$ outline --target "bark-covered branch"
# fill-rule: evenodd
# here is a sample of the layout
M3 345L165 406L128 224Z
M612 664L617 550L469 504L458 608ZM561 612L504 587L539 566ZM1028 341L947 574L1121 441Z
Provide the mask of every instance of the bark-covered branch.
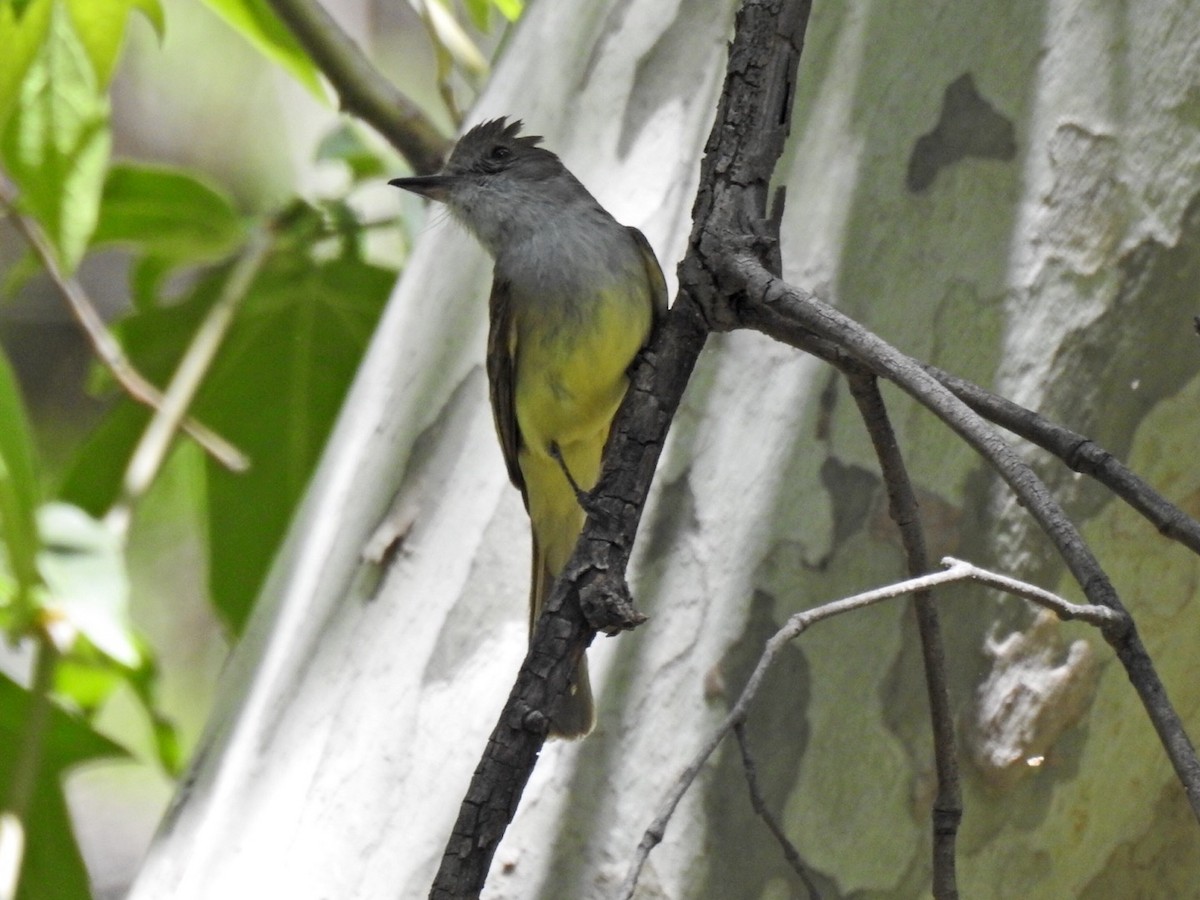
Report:
M941 419L996 470L1049 538L1091 603L1112 609L1116 616L1101 630L1128 674L1186 792L1194 814L1200 821L1200 761L1130 616L1121 603L1112 584L1076 528L1044 484L999 433L917 362L808 292L790 286L773 275L750 253L735 253L727 258L726 280L744 290L748 300L739 307L744 325L783 318L837 345L872 370L880 372Z
M999 473L1050 538L1090 602L1074 605L1043 590L969 567L906 582L900 594L972 577L1047 606L1064 618L1081 618L1100 629L1123 663L1200 819L1200 763L1129 616L1094 556L1044 484L979 412L1038 443L1054 447L1072 465L1103 479L1112 475L1111 457L1092 455L1085 444L1032 415L1024 416L986 392L918 363L811 295L779 280L778 207L767 211L769 186L788 131L798 63L811 4L805 0L747 0L738 14L723 93L705 151L687 254L680 265L680 294L633 375L631 389L615 421L600 479L591 496L588 521L574 554L550 595L513 689L476 770L429 896L439 898L477 896L542 746L553 706L564 693L577 660L599 631L614 633L641 623L624 578L642 511L664 439L693 367L710 331L750 328L783 338L841 367L858 384L869 426L874 414L865 379L878 375L893 381L936 414ZM695 774L727 732L741 722L761 676L780 646L817 621L897 595L893 592L873 592L800 614L774 639L724 726L700 751L647 833L625 886L630 897L640 868ZM945 686L929 666L940 784L933 821L940 896L954 896L953 849L959 803ZM911 569L925 567L911 493L885 419L872 427ZM1136 506L1155 518L1163 532L1200 548L1200 528L1164 501L1156 503L1140 495ZM925 655L933 661L938 654L936 631L929 629ZM928 599L917 603L926 626L936 617Z
M992 393L964 379L928 365L924 368L980 415L1051 453L1074 471L1088 476L1105 486L1159 529L1163 535L1200 554L1200 523L1172 504L1096 442L1007 399Z
M763 821L780 846L788 864L804 885L811 900L820 900L820 894L796 848L787 837L782 826L769 808L758 785L757 766L752 755L744 722L735 723L733 730L741 753L743 769L752 806L755 812Z
M1074 471L1087 475L1106 487L1157 528L1161 534L1200 554L1200 522L1167 500L1104 448L1092 440L965 379L928 364L921 364L924 369L979 415L1051 453ZM887 378L886 368L853 356L837 343L818 336L793 318L775 315L773 310L755 308L746 311L754 320L753 327L782 342L803 350L848 372L860 371Z
M630 390L614 422L600 478L593 492L589 518L574 554L548 599L515 684L474 775L431 890L430 898L474 897L482 888L491 859L516 807L546 735L548 709L565 691L576 660L599 631L612 632L634 626L643 619L633 607L625 575L640 518L666 434L710 328L700 308L713 308L719 291L701 257L713 235L750 235L739 246L753 245L765 258L777 254L777 235L771 235L766 206L769 184L788 132L797 70L811 3L807 0L747 0L738 14L724 89L703 160L691 244L680 269L680 293L633 376Z
M268 0L271 7L313 59L338 96L341 109L360 118L385 137L406 160L417 174L429 174L438 171L450 144L420 108L385 78L354 42L316 0Z

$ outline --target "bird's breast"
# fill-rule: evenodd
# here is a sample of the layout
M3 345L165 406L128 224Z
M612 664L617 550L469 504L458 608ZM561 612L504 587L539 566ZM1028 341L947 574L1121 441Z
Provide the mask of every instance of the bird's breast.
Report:
M592 440L600 430L606 438L608 426L627 389L627 369L646 340L651 326L652 310L649 288L638 272L607 272L588 286L574 285L534 296L513 291L513 310L516 329L515 401L518 424L525 444L537 452L552 441L562 447L576 440Z

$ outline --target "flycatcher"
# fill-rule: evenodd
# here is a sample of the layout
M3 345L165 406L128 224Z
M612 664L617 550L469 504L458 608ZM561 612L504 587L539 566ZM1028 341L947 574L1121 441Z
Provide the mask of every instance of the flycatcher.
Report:
M452 215L476 237L494 259L487 366L495 425L510 479L521 492L531 522L533 554L530 599L530 634L554 581L566 565L586 519L575 489L593 489L612 422L628 387L627 371L667 308L666 287L660 267L645 237L635 228L620 225L535 136L519 136L523 123L499 118L475 126L460 139L440 175L392 179L391 184L446 204ZM581 656L568 695L550 715L552 736L584 736L594 725L594 709L585 658Z

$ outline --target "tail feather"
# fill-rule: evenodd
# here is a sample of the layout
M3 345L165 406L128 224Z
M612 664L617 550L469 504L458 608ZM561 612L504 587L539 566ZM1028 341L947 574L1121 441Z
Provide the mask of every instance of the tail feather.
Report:
M568 694L562 698L557 708L551 712L549 737L571 739L583 737L591 731L595 723L595 711L587 664L586 655L582 652L570 682ZM533 538L529 630L531 639L538 618L541 614L545 599L552 587L556 576L549 568L543 554L539 550L536 533Z

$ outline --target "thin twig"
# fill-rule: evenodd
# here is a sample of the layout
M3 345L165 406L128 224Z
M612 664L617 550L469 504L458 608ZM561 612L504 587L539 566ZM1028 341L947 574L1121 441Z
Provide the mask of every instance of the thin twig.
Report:
M1088 599L1118 614L1102 631L1130 678L1186 793L1194 815L1200 822L1200 760L1130 617L1088 545L1041 480L996 431L916 362L832 307L773 276L751 253L739 252L727 258L723 276L734 284L740 283L750 299L738 307L741 324L756 328L758 322L773 327L779 319L791 319L796 327L807 329L820 337L839 345L869 368L882 373L935 414L994 468L1048 537Z
M932 829L933 896L939 900L954 900L958 895L956 873L956 837L962 814L962 802L953 719L946 676L945 654L936 606L928 592L920 591L914 594L913 601L921 642L933 737L933 747L938 787L932 810ZM923 575L929 568L917 501L875 376L851 371L847 376L852 396L856 402L879 460L889 502L889 512L900 532L910 576Z
M744 772L752 807L766 825L779 844L788 863L805 886L811 900L820 900L820 894L807 871L804 863L797 850L788 838L774 815L767 806L759 788L757 780L757 768L750 750L744 722L738 722L733 728L741 753Z
M162 393L137 370L107 326L89 297L77 280L63 273L54 250L36 222L19 212L16 205L17 197L15 187L0 174L0 203L10 211L12 221L31 246L52 282L65 300L89 341L96 356L132 400L156 410L162 405ZM249 468L249 459L235 446L193 418L187 417L180 426L208 453L221 465L233 472L243 472Z
M234 318L235 313L267 258L271 245L269 235L262 231L255 231L227 277L218 297L195 333L168 386L160 404L138 443L125 470L120 497L106 515L106 521L118 535L126 532L132 509L148 488L158 472L177 432Z
M360 118L386 138L418 174L428 174L438 171L450 143L420 108L383 76L352 39L316 0L267 0L271 7L313 59L338 96L342 109Z
M734 727L745 720L748 709L755 698L766 674L779 654L788 643L821 621L899 597L956 582L973 581L1018 596L1049 609L1063 620L1079 619L1103 630L1114 626L1123 618L1120 613L1101 605L1074 603L1035 586L995 573L947 556L941 562L947 569L827 603L794 615L767 641L764 651L741 694L720 726L712 733L668 790L654 818L640 841L618 896L624 900L632 900L640 874L651 851L661 840L678 804L719 744Z

